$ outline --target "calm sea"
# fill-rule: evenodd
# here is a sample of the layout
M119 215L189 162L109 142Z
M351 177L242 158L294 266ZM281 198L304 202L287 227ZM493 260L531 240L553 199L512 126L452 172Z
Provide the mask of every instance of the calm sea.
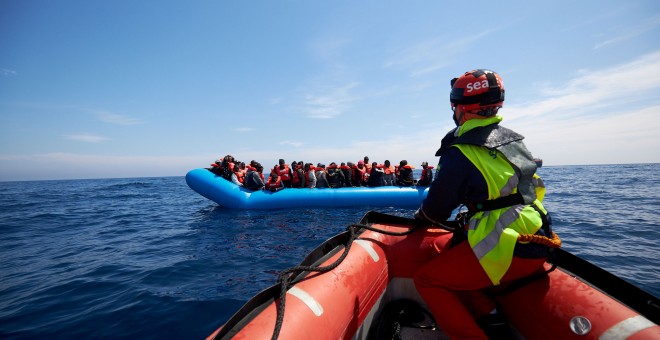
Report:
M239 211L223 209L189 189L183 177L14 182L0 182L0 338L153 338L198 339L205 337L225 321L254 294L275 283L278 271L298 264L316 245L362 217L368 209L303 209L272 211ZM658 252L660 237L657 213L660 209L660 164L547 167L539 169L548 190L544 205L553 213L554 227L563 240L564 248L601 266L655 295L660 297L660 258ZM379 211L410 217L415 209L388 208Z

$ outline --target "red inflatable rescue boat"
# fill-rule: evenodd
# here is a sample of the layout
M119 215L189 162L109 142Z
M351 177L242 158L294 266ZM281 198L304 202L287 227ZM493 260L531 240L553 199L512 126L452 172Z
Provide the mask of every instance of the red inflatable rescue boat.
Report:
M350 226L346 232L334 236L310 253L300 266L283 272L278 283L253 297L221 327L210 335L209 339L379 339L383 338L440 339L447 337L434 324L434 320L414 287L412 277L416 270L432 256L431 243L438 236L449 231L425 227L417 228L415 220L372 212L368 212L359 224ZM497 338L538 339L660 339L660 328L658 324L660 304L657 298L592 264L560 249L555 249L554 260L545 267L557 269L524 282L518 282L491 292L497 300L499 313L505 322L486 326L492 328L486 332Z

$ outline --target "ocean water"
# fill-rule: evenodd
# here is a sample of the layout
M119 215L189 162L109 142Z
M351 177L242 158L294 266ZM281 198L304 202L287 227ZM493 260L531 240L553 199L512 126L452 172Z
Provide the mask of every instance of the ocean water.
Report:
M149 338L202 339L221 325L253 295L275 283L279 271L298 264L316 245L360 219L369 208L323 209L316 208L270 211L240 211L221 208L189 189L182 177L17 182L0 182L0 339L51 338ZM538 170L548 188L544 204L552 213L555 231L562 237L565 249L606 269L656 296L660 296L660 257L658 253L660 234L656 215L660 208L660 164L543 167ZM377 211L410 217L415 209L381 208Z

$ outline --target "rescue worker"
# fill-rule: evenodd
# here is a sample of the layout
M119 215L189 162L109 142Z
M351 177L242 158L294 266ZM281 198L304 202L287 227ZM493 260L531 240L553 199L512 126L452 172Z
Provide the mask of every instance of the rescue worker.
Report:
M421 176L416 185L419 186L429 186L431 183L433 179L433 171L432 173L433 166L428 166L428 162L422 162L421 166L422 166L423 170L422 171Z
M480 69L468 72L452 80L450 100L456 127L445 136L436 155L440 157L435 179L428 190L428 195L415 214L415 218L437 224L446 224L453 210L464 204L468 209L455 233L439 237L435 242L439 254L419 269L414 276L415 286L431 310L438 324L450 338L488 339L476 320L485 320L495 309L495 302L484 293L484 288L495 286L541 271L548 254L548 245L559 246L560 242L557 236L551 232L550 219L541 202L544 192L541 180L535 174L536 166L530 153L522 142L523 136L499 125L503 118L498 113L504 102L504 88L501 77L495 72ZM517 240L532 239L536 236L543 238L551 243L521 242Z

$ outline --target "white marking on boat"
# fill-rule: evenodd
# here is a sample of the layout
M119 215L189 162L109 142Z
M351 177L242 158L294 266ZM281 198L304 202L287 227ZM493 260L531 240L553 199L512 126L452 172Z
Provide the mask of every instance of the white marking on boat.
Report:
M616 339L624 339L629 337L645 329L655 326L655 324L641 315L639 315L626 319L620 322L613 326L601 335L599 339L603 340Z
M323 307L309 294L305 291L295 286L293 286L286 292L298 298L309 307L316 316L321 316L323 313Z
M367 253L371 256L375 263L379 261L379 256L377 252L373 249L372 242L365 240L358 239L354 241L356 243L360 246L367 251Z

